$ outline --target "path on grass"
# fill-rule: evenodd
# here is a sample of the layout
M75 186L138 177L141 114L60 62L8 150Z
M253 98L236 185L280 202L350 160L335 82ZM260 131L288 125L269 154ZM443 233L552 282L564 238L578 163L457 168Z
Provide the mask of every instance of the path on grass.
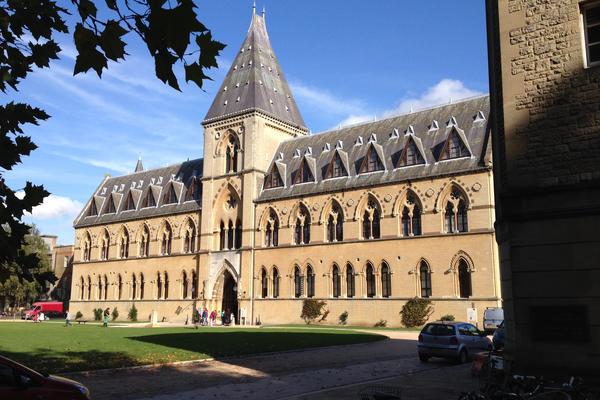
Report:
M209 361L183 365L141 369L108 373L95 373L89 376L79 375L71 376L89 386L95 400L114 399L190 400L195 399L278 399L360 382L381 379L418 371L446 366L435 363L421 364L416 356L416 341L418 332L393 331L377 331L373 333L388 335L389 340L363 344L314 349L267 355Z

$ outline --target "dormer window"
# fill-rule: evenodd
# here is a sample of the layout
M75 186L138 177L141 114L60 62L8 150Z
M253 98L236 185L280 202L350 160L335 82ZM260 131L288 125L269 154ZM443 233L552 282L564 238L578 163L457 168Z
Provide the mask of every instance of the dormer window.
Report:
M341 158L338 152L336 151L333 156L331 161L328 166L326 171L325 178L326 179L334 178L339 177L348 176L348 174Z
M123 210L125 211L130 210L135 210L135 204L132 195L131 191L130 191L127 196Z
M98 214L98 212L95 200L96 199L92 199L90 206L88 210L87 216L97 216Z
M163 204L176 204L179 202L178 201L174 186L170 184L167 191L164 196L163 199Z
M366 154L363 160L360 168L358 173L365 173L379 171L384 170L383 164L373 145L371 145L368 149Z
M143 208L148 207L155 207L156 205L156 201L153 192L151 188L149 188L145 198L144 199L142 206Z
M470 153L465 144L457 132L453 129L450 134L440 156L440 160L452 159L466 157L470 157Z
M414 140L410 138L401 154L398 164L399 167L422 164L426 163Z
M314 177L306 160L304 157L301 162L300 167L295 172L293 183L296 184L310 182L314 182Z
M200 180L195 177L193 177L191 182L186 191L185 200L186 201L190 201L194 200L196 201L200 200L201 196L201 184Z
M283 186L283 182L280 174L278 169L276 165L273 165L273 166L270 172L266 175L264 185L264 189L268 189L272 188L281 187Z
M105 214L115 213L116 211L116 209L113 196L111 195L108 199L108 203L105 210Z

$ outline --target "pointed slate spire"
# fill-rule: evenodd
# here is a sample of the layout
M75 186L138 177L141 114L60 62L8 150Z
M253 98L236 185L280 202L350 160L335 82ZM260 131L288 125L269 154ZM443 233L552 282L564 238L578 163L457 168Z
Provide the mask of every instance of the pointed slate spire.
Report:
M144 168L142 162L141 156L139 156L136 165L134 173L135 172L139 172L144 171Z
M234 115L259 110L277 119L295 126L306 129L304 121L299 111L288 84L276 58L269 39L265 24L265 16L256 14L255 9L253 9L252 21L243 44L231 66L204 119L204 123L210 122Z

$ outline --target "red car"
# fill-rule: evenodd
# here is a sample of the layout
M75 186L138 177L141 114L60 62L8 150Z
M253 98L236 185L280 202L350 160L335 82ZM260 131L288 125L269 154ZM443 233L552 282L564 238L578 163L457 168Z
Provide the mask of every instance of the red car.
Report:
M83 385L75 381L60 377L40 373L2 356L0 356L0 399L13 400L37 400L41 399L48 400L86 400L90 399L90 394L88 389Z

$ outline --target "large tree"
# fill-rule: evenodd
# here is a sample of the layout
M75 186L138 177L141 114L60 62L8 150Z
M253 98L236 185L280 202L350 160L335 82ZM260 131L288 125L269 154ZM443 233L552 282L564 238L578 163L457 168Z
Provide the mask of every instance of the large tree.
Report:
M185 81L191 81L201 88L205 80L210 79L204 71L217 66L216 57L225 46L212 38L211 32L199 21L193 0L64 0L59 3L45 0L0 0L0 90L6 94L18 90L20 84L34 68L51 68L51 60L58 59L61 49L56 37L61 34L71 32L77 52L73 75L93 70L100 77L110 61L126 60L126 41L137 36L144 42L155 64L155 74L161 81L175 89L181 90L173 68L183 66ZM15 275L20 280L35 281L38 276L33 272L39 267L40 259L34 254L24 251L23 246L29 227L21 221L24 213L29 212L49 194L42 186L26 182L25 186L15 191L6 184L3 174L18 164L37 147L23 129L26 124L37 125L50 116L38 107L12 101L0 106L0 283ZM78 16L71 26L65 21L70 13ZM18 265L16 271L10 266Z

